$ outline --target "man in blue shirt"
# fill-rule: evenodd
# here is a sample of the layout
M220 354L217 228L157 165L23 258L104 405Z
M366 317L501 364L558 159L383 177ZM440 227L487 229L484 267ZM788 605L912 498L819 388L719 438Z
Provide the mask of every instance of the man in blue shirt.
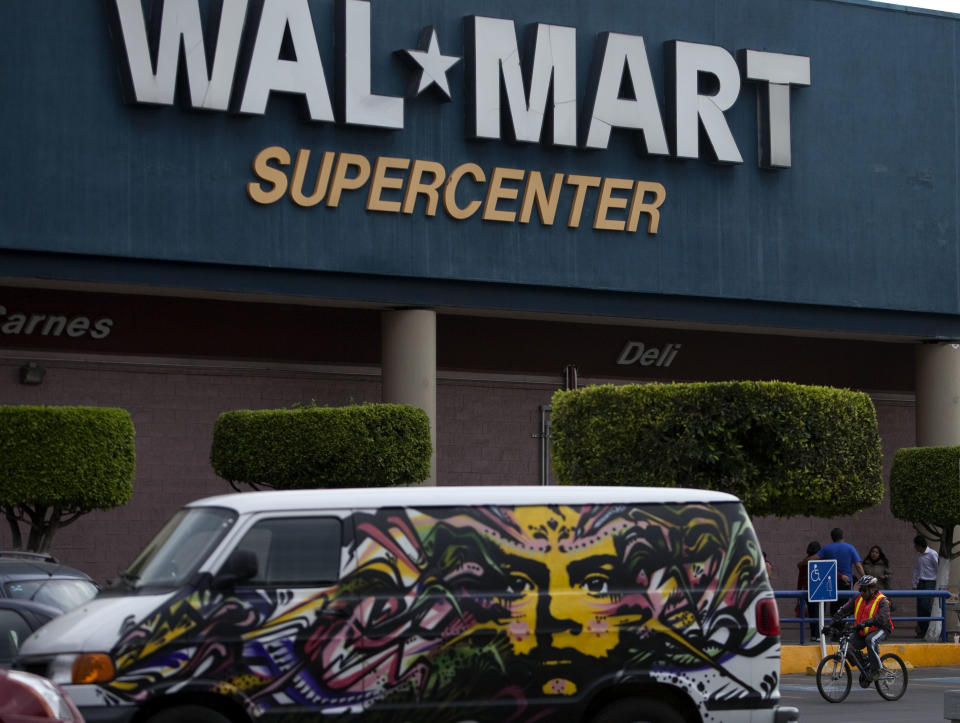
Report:
M913 575L913 587L918 590L932 590L936 588L936 583L939 561L938 553L928 546L926 538L919 534L914 539L914 546L917 553ZM929 618L932 613L932 605L933 599L929 597L917 598L917 617ZM917 622L916 631L916 637L921 639L926 636L930 621L926 619Z
M861 558L854 546L844 541L842 528L833 528L830 533L832 542L821 548L818 554L820 559L832 559L837 561L838 583L838 590L852 590L852 580L857 580L864 575ZM831 614L835 614L846 600L839 598L836 602L831 603Z

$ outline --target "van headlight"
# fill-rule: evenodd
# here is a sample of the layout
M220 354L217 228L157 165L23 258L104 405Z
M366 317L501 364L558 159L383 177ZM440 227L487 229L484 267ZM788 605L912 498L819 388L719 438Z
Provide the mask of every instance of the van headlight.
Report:
M78 655L74 654L62 654L54 657L49 663L46 674L48 678L58 685L67 685L72 683L72 672L73 664Z
M93 684L110 682L115 677L115 667L112 659L108 653L81 653L79 654L64 654L55 656L49 666L48 677L54 682L61 685L70 685Z

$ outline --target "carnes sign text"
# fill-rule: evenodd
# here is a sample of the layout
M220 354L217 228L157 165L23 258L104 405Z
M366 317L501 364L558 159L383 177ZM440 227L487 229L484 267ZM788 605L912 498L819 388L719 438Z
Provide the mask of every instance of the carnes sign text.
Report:
M309 0L222 0L218 20L202 21L199 0L166 0L156 3L155 21L147 23L141 0L108 0L121 56L128 101L166 106L174 103L178 74L185 75L190 108L263 115L273 91L302 95L311 121L403 130L405 101L429 90L451 97L448 73L462 59L464 63L467 137L605 150L613 128L636 132L640 153L686 159L703 158L733 165L744 161L724 114L738 101L744 81L757 85L759 166L767 168L790 167L790 99L792 87L810 85L810 60L807 56L743 49L734 54L724 47L676 40L665 43L665 102L658 100L642 35L604 31L593 40L594 53L582 106L577 109L577 28L539 23L527 28L522 55L514 20L474 15L463 18L463 46L460 56L443 54L435 27L424 27L416 49L371 47L372 6L368 0L336 0L332 19L337 50L333 95L328 84L329 59L321 59ZM413 78L407 97L372 93L372 54L396 52L410 63ZM407 12L407 5L379 0L377 12Z

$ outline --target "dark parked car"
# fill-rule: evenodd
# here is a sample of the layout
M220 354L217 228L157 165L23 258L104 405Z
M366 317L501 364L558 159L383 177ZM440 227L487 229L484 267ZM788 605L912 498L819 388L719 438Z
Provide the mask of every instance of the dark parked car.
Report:
M95 596L100 588L89 576L81 571L59 563L52 555L14 551L1 551L0 556L0 599L9 598L28 600L52 606L64 612L83 604Z
M59 608L29 600L2 598L0 602L0 668L11 666L21 644L30 634L48 621L58 616L62 612Z

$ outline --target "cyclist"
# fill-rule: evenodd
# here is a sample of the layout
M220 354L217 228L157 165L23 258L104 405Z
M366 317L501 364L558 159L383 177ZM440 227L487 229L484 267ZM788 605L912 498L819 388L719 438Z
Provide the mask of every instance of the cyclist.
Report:
M832 617L833 627L838 626L842 619L852 613L855 619L855 634L849 642L859 651L866 647L868 651L868 659L871 670L863 671L871 681L875 680L881 668L878 646L893 630L894 626L890 616L890 606L888 598L880 592L877 578L871 575L863 575L858 582L860 594L843 604Z

